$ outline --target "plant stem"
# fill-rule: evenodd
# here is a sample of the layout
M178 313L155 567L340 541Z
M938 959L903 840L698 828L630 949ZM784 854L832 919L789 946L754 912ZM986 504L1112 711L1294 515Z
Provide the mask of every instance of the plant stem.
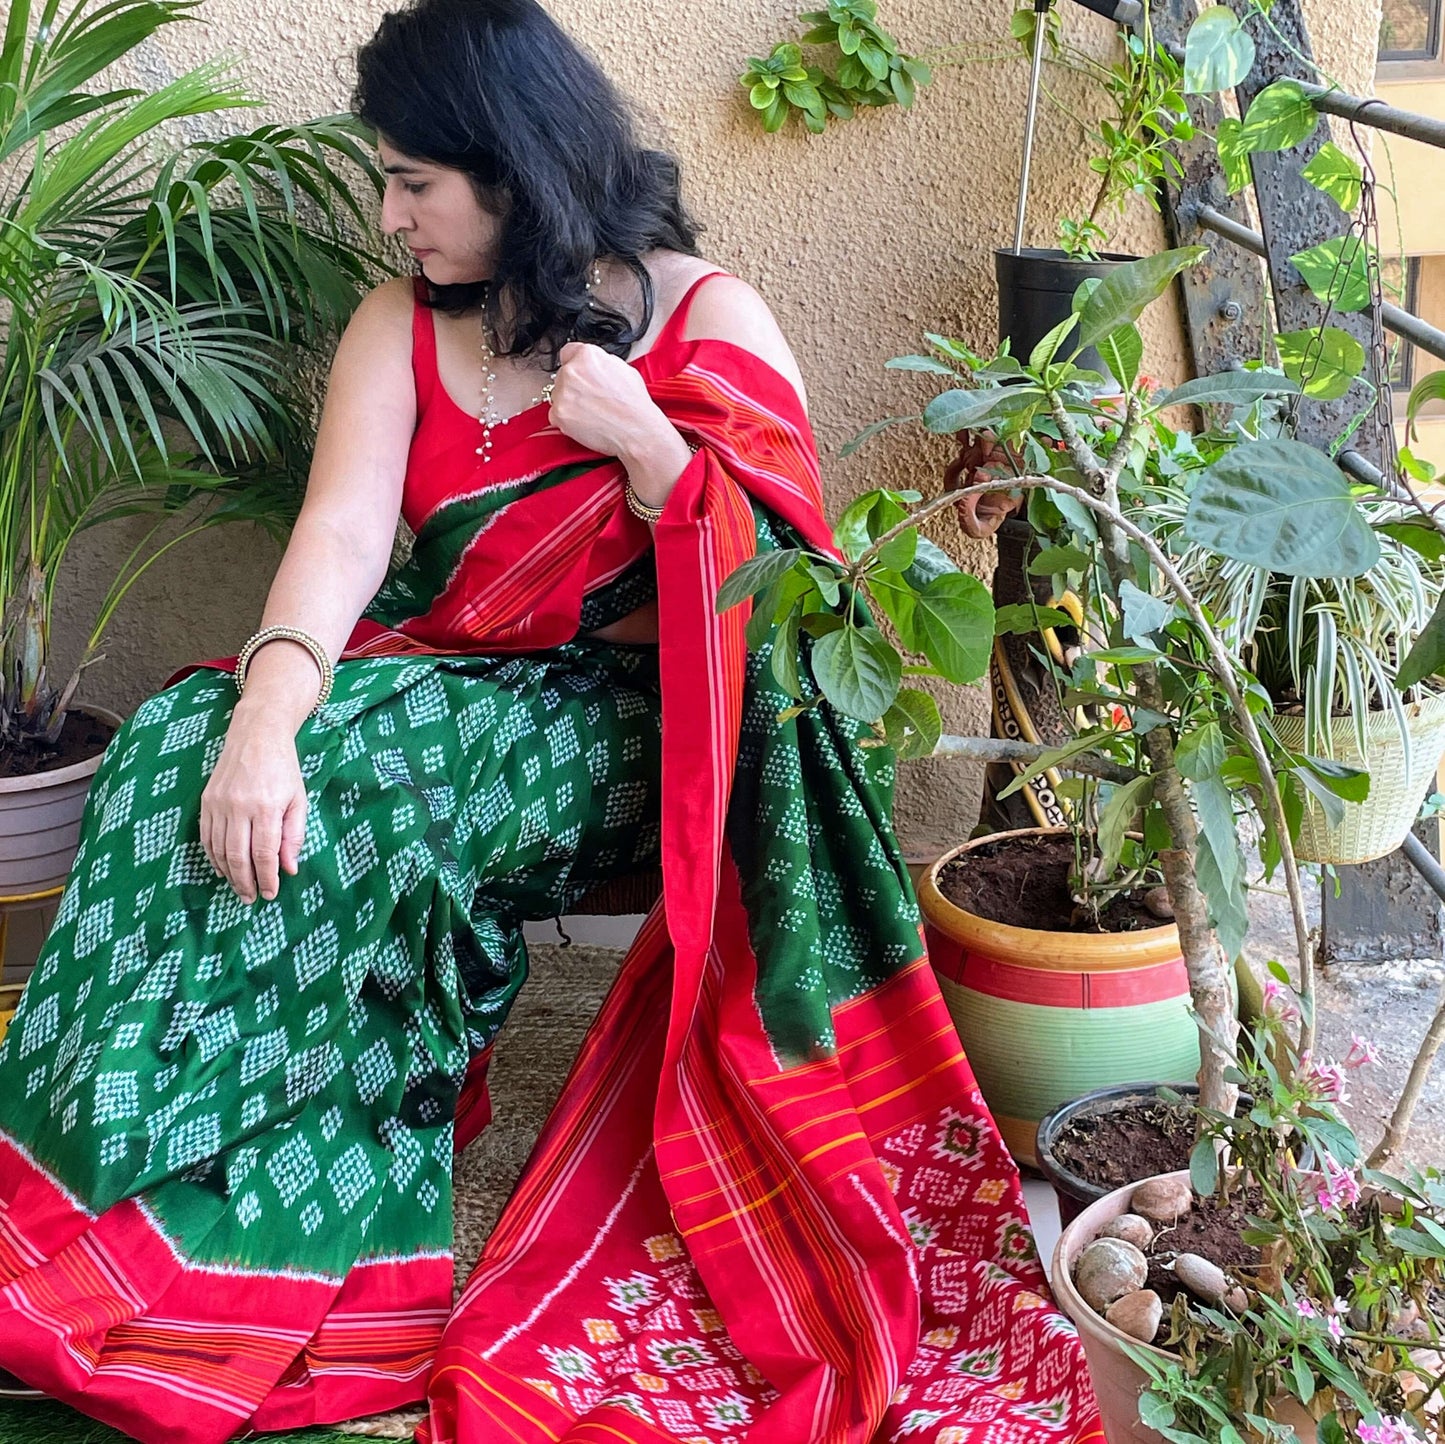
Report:
M977 762L1035 762L1045 755L1048 749L1034 744L989 738L978 738L943 735L930 756ZM1118 783L1132 781L1140 774L1097 753L1074 754L1059 765L1060 770L1077 773Z
M1436 1055L1445 1039L1445 993L1408 1072L1405 1084L1382 1138L1367 1159L1367 1167L1380 1169L1403 1147L1415 1109Z

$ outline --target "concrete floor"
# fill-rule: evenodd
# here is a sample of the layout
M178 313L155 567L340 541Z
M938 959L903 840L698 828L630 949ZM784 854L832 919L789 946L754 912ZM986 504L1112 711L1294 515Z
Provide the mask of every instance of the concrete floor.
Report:
M1415 1054L1445 990L1445 960L1419 962L1339 963L1317 969L1317 1055L1324 1061L1344 1058L1356 1033L1374 1043L1380 1051L1380 1064L1352 1070L1350 1097L1342 1110L1368 1152L1378 1142ZM1415 1114L1404 1158L1419 1167L1445 1167L1445 1053L1438 1057ZM1273 957L1291 964L1297 952L1286 899L1258 891L1251 895L1251 931L1245 954L1262 977L1265 963ZM1310 923L1317 937L1319 922L1319 884L1307 878Z

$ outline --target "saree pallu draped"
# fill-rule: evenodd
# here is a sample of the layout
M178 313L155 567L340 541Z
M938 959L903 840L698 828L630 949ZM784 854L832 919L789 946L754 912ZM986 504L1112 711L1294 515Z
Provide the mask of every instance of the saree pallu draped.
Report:
M432 1410L421 1443L838 1444L907 1439L934 1444L1015 1444L1102 1439L1074 1329L1048 1302L1014 1171L983 1105L927 962L914 895L889 822L892 754L861 745L869 730L822 705L780 725L776 714L792 701L773 684L768 644L748 653L745 605L718 616L714 603L721 580L759 549L803 544L832 554L811 431L791 384L751 353L720 341L685 342L674 374L648 379L651 396L699 450L680 478L655 529L662 702L662 902L641 931L514 1194L447 1327L428 1389ZM610 462L530 496L516 534L490 533L472 576L454 571L446 614L487 628L486 646L518 633L543 646L571 633L577 596L647 543L618 503L624 475ZM545 429L501 457L506 476L560 478L583 459L569 439ZM499 560L528 553L552 560L560 585ZM455 640L425 623L403 629L431 646ZM809 680L807 639L798 643L799 676Z

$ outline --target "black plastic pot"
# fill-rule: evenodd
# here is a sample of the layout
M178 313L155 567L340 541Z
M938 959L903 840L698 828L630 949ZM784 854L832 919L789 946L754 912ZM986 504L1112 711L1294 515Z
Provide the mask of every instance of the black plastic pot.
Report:
M1139 1082L1100 1089L1061 1105L1041 1121L1038 1128L1036 1154L1038 1167L1053 1188L1057 1199L1062 1224L1067 1225L1087 1206L1111 1192L1117 1185L1102 1186L1091 1183L1070 1171L1055 1157L1054 1146L1065 1126L1079 1117L1116 1111L1135 1104L1152 1101L1161 1087L1167 1087L1187 1099L1197 1098L1198 1088L1196 1083Z
M1025 364L1035 345L1071 313L1075 292L1086 279L1106 277L1117 265L1137 258L1127 254L1106 254L1093 261L1074 259L1057 249L1024 248L1016 255L1010 248L995 251L995 267L999 306L999 339L1009 341L1011 354ZM1079 366L1108 374L1096 350L1090 346L1076 360Z

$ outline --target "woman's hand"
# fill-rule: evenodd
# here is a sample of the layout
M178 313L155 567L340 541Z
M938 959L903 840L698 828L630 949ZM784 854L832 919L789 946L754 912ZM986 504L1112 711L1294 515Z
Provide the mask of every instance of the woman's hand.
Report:
M569 342L560 349L558 370L550 401L550 423L578 443L604 456L621 457L635 454L664 428L671 430L670 422L648 393L642 376L632 365L591 343Z
M242 900L250 904L259 895L269 901L278 894L281 870L295 876L305 833L307 798L293 732L279 721L250 712L237 705L220 758L203 792L201 802L200 831L202 845L217 872L227 880Z

